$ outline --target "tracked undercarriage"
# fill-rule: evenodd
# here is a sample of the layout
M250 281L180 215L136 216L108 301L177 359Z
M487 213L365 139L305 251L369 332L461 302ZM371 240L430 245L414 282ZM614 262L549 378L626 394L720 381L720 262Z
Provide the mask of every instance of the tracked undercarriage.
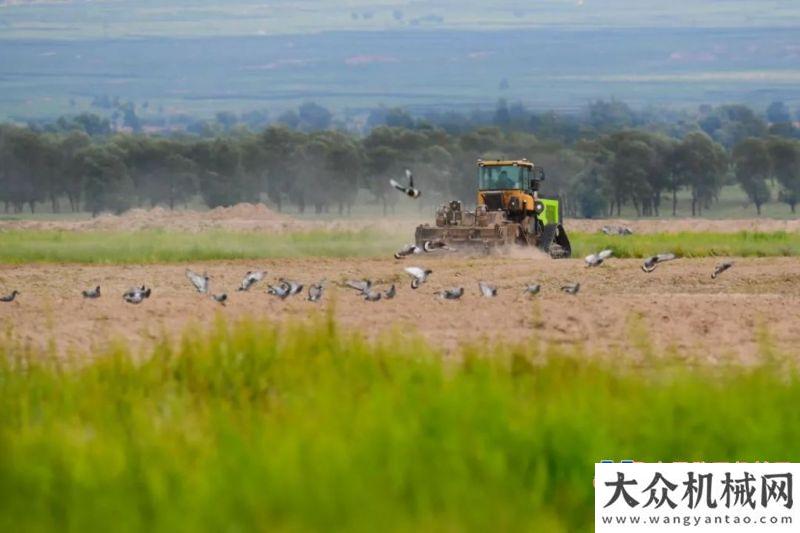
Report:
M545 224L535 216L526 215L518 221L509 218L509 214L502 210L490 211L485 204L478 205L475 211L463 210L460 202L453 201L437 209L435 227L425 224L417 227L415 237L416 244L421 246L427 241L440 240L457 249L467 247L488 251L508 246L535 246L555 258L565 258L571 256L571 246L563 226L558 223Z

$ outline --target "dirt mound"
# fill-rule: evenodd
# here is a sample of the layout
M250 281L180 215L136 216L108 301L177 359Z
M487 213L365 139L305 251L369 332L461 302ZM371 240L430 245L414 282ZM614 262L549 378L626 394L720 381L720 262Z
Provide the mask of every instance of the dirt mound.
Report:
M284 222L290 220L290 217L273 211L263 204L240 203L229 207L218 207L213 209L206 214L207 218L213 220L254 220L276 222Z
M709 232L730 233L742 231L759 232L773 232L777 231L800 232L800 219L779 220L766 218L738 219L675 218L674 219L566 219L565 224L568 232L579 232L596 233L601 231L604 226L625 227L629 228L636 234L695 232Z
M307 230L314 226L313 223L300 221L274 211L263 204L243 203L228 207L219 207L205 212L188 210L170 210L160 207L145 209L140 208L132 209L120 215L104 214L90 220L72 221L20 221L0 222L0 229L74 230L119 231L133 231L153 229L162 229L197 232L215 229L246 231L263 231L278 232Z

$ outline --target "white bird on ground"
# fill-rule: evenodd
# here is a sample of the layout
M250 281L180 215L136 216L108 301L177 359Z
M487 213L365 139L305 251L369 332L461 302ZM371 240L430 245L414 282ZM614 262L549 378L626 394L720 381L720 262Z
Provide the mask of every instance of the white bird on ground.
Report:
M267 293L278 297L282 299L285 299L291 294L289 285L285 283L281 283L277 286L268 285Z
M663 253L647 258L642 265L642 271L649 273L655 270L656 266L661 263L672 260L676 258L675 254L671 253Z
M383 294L379 291L375 291L368 289L362 293L364 298L364 300L372 302L379 301Z
M436 250L442 249L447 250L451 250L443 240L436 240L432 241L428 240L423 243L423 250L426 252L432 252Z
M196 273L189 269L186 269L185 274L186 276L199 293L204 294L208 293L209 285L209 278L207 274L200 275Z
M123 295L123 299L128 303L135 304L139 304L145 299L149 298L151 294L151 289L143 285L141 287L137 287L129 289Z
M585 262L587 267L594 267L598 266L603 263L605 259L609 258L613 254L613 250L607 249L599 252L599 253L590 255L585 257Z
M478 285L482 296L490 298L497 296L497 287L491 284L487 283L483 281L479 281Z
M396 295L396 288L395 284L392 284L389 289L385 291L383 295L384 299L393 299Z
M428 276L432 274L432 270L428 269L423 269L419 267L408 267L403 270L412 277L411 286L412 289L417 289L420 285L426 281Z
M441 299L454 300L460 299L464 293L464 287L458 287L456 288L446 289L436 293Z
M539 293L541 289L541 285L539 284L527 284L523 290L523 294L535 295Z
M408 181L408 186L401 185L400 183L393 179L390 179L391 186L407 195L408 196L413 199L417 198L421 195L421 191L414 187L414 182L413 175L410 170L407 169L405 170L406 178Z
M629 228L625 226L603 226L601 229L602 233L609 235L632 235L633 231Z
M568 294L575 295L579 292L580 288L580 283L575 282L577 283L573 283L562 286L561 289L564 292Z
M324 288L322 282L310 285L308 292L307 300L313 302L318 302L322 297Z
M211 297L213 300L222 305L225 306L228 298L227 293L223 293L219 294L212 294Z
M265 275L265 271L248 271L245 276L242 280L240 286L236 291L248 291L253 285L257 283L263 279Z
M723 262L716 266L714 271L711 275L711 279L716 279L721 273L729 269L733 266L734 262Z
M394 254L395 259L401 259L405 257L414 254L419 254L424 250L415 244L408 244Z
M289 286L289 295L294 295L299 294L302 290L304 286L303 284L294 281L288 280L283 279L285 278L279 278L279 282L283 285Z
M82 291L82 295L84 298L93 299L99 298L101 295L100 286L96 286L94 289L86 290Z

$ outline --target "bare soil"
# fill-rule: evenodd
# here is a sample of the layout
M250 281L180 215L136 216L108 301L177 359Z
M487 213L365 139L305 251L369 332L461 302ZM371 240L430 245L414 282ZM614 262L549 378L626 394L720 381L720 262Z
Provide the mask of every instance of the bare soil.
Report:
M349 230L354 231L369 229L391 233L402 232L410 235L419 223L433 223L433 208L417 216L393 216L386 218L342 218L334 220L302 220L288 214L278 213L261 204L242 203L231 207L221 207L206 211L177 210L173 211L159 207L151 209L133 209L121 215L105 214L89 220L22 220L0 221L0 229L68 230L73 231L131 231L153 229L163 229L198 233L213 229L235 231L263 231L278 233L319 230ZM569 219L566 223L567 231L597 233L605 225L630 227L635 233L705 232L724 232L752 231L767 232L780 231L795 232L800 231L800 219L784 220L762 218L727 220L680 218L658 219Z
M217 314L232 318L248 316L278 320L305 319L318 311L331 309L342 327L371 338L394 330L417 332L448 352L463 342L555 343L562 346L576 346L596 354L622 353L647 354L652 346L655 352L716 361L750 361L757 354L764 333L775 348L789 355L800 355L800 263L794 258L734 259L735 266L715 280L709 276L719 259L681 259L660 266L651 274L642 273L639 260L612 260L598 268L586 269L581 259L551 260L535 253L512 256L469 258L448 255L422 258L357 260L341 259L307 259L253 262L212 262L189 265L196 271L206 270L212 278L212 292L228 292L230 302L224 307L194 291L186 279L183 265L119 266L44 265L0 266L0 293L16 288L22 292L16 303L0 303L0 325L22 343L33 346L57 345L59 353L87 353L119 337L142 347L165 334L176 337L188 324L209 325ZM316 305L304 300L305 295L282 300L265 293L266 285L281 276L307 283L327 279L324 301ZM346 279L366 277L385 287L397 283L398 295L391 301L365 302L353 290L337 285ZM122 302L121 295L127 288L144 283L153 288L152 298L137 306ZM413 291L403 268L414 264L434 270L427 284ZM245 271L266 268L268 279L245 293L234 291ZM441 301L434 294L438 289L461 286L467 290L461 301ZM499 288L499 296L491 300L478 295L477 280L493 281ZM522 286L530 282L542 283L542 293L534 297L522 296ZM103 296L98 300L83 300L79 291L101 285ZM576 297L560 292L559 286L577 280L582 286Z

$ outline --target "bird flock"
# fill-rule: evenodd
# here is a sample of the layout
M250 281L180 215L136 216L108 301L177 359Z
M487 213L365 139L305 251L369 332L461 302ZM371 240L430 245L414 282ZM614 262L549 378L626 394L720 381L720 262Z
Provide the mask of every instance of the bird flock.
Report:
M398 292L395 283L384 289L377 288L370 279L344 281L343 286L353 289L367 302L393 299ZM227 292L211 293L210 288L210 278L205 271L202 275L186 268L185 275L197 292L224 306L228 300ZM406 245L394 254L395 259L400 260L410 256L441 251L455 251L442 240L428 240L419 245L415 243ZM304 284L280 277L275 285L268 284L266 292L282 300L303 293ZM391 186L413 200L421 197L421 190L415 187L413 172L406 168L406 186L393 179L388 180ZM410 288L415 291L426 282L433 272L428 268L412 266L403 270L411 277ZM144 285L128 289L122 296L124 302L136 305L151 297L152 289ZM265 271L247 271L236 291L245 292L265 279ZM641 267L644 272L652 273L659 264L676 259L675 253L662 253L646 259ZM613 255L613 250L606 249L585 257L586 268L599 267ZM325 279L308 286L306 300L310 302L322 301L325 285ZM454 287L436 291L434 295L443 300L459 300L465 293L464 287ZM484 298L495 298L498 294L497 286L486 281L478 281L479 294ZM622 226L604 226L601 231L608 235L629 235L633 233L629 228ZM560 286L560 290L567 294L576 295L582 286L578 281ZM532 296L539 294L542 288L540 284L532 283L524 286L521 293ZM717 265L710 277L714 279L733 266L733 262L724 262ZM101 287L81 291L84 299L97 299L101 297ZM14 289L9 295L0 296L0 303L13 303L21 293Z
M393 299L397 294L397 286L393 283L386 287L379 287L371 279L345 280L339 285L355 290L367 303ZM186 268L185 276L197 293L206 296L223 306L228 302L228 294L224 292L211 292L211 279L205 271L201 274ZM273 284L267 284L266 293L283 300L303 293L305 287L303 283L281 277ZM403 269L410 279L410 288L415 291L428 281L433 273L432 269L419 266L410 266ZM152 289L144 284L126 290L122 296L123 301L130 304L139 304L151 297ZM265 270L247 271L236 290L240 292L249 291L266 277ZM646 273L652 273L660 264L677 259L674 253L663 253L646 258L640 268ZM606 249L589 255L584 258L585 268L597 268L613 256L613 250ZM326 280L322 279L308 286L305 300L312 302L320 302L323 298ZM415 253L423 253L426 248L431 251L445 248L437 243L427 243L422 247L408 245L394 256L399 259ZM439 289L433 295L443 300L460 300L465 293L464 286ZM477 281L479 295L486 298L495 298L498 294L498 287L486 280ZM711 275L711 279L716 279L724 272L733 267L734 263L729 260L716 265ZM99 299L102 294L100 285L80 292L83 298L89 300ZM532 296L539 294L543 288L540 283L528 283L522 289L522 294ZM567 294L577 295L581 288L580 282L573 282L560 286L560 290ZM0 297L0 303L9 303L17 301L20 291L14 289L10 294ZM412 249L421 251L400 253Z

